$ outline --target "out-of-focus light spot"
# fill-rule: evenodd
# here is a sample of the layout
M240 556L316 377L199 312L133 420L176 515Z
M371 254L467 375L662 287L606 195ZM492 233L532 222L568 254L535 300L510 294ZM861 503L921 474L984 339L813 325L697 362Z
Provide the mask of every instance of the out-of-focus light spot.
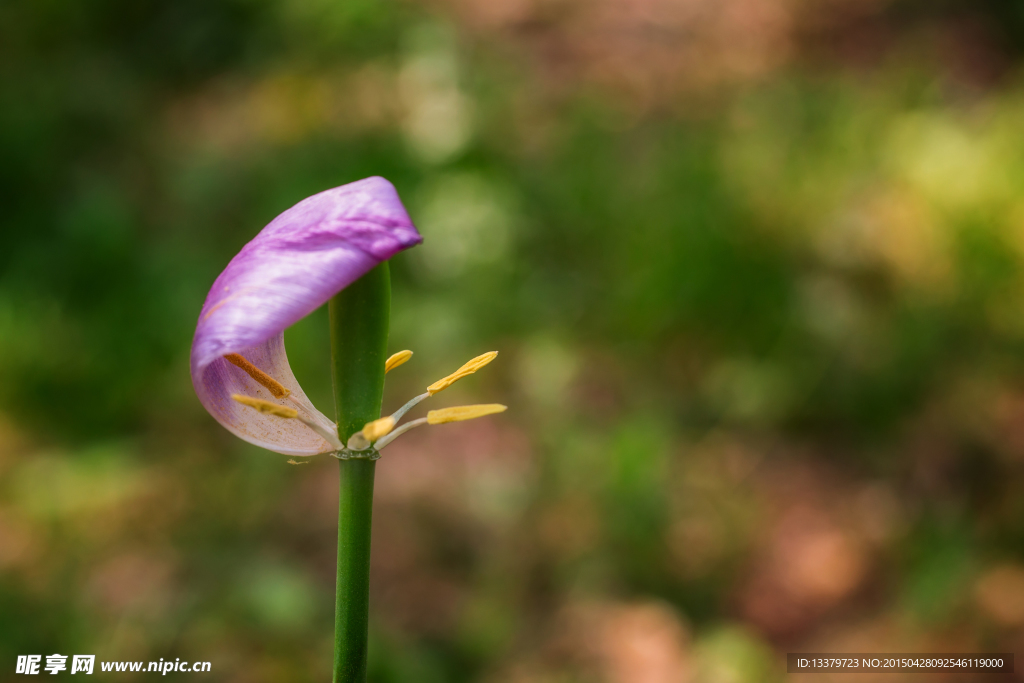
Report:
M239 587L242 598L247 607L258 620L269 627L285 630L293 630L307 624L314 613L318 595L307 577L297 570L277 565L264 564L255 568L251 574L243 579Z
M511 235L516 223L514 203L509 193L480 175L472 173L445 174L429 184L423 189L419 203L421 208L417 213L417 224L425 238L425 246L415 252L426 273L438 278L453 278L464 272L468 267L492 263L506 256L510 247Z
M990 569L981 576L975 585L974 594L977 605L985 615L1002 627L1015 627L1024 625L1024 566L1017 564L1004 564Z
M436 359L449 358L448 363L455 366L464 359L467 352L462 345L467 337L471 324L462 310L449 299L439 298L418 298L413 305L406 305L401 308L395 307L392 320L392 337L408 340L408 344L416 349L417 354ZM434 375L421 378L427 382L434 380ZM415 259L416 253L409 257Z
M775 653L754 635L739 627L729 626L714 631L701 638L695 645L696 671L694 683L761 683L765 681L775 680L774 672L777 666Z
M449 159L464 149L472 137L472 102L460 87L459 65L453 37L448 29L430 24L415 30L409 38L410 51L399 71L398 80L399 93L404 109L402 128L410 148L422 160L429 163L440 163Z
M610 683L690 683L692 676L687 630L677 614L669 606L659 603L647 603L619 607L611 610L602 618L601 641L606 680Z
M853 538L839 529L822 529L811 531L796 531L793 536L782 539L780 551L785 555L780 560L780 566L788 563L788 570L781 575L782 583L790 594L804 596L809 600L830 602L844 597L857 586L863 577L866 568L864 555Z
M709 373L702 388L709 401L730 418L742 421L773 421L785 416L790 407L793 389L784 370L770 363L744 359L731 359L718 364Z
M563 412L568 399L569 390L579 371L580 362L578 357L570 348L553 338L545 336L540 336L532 339L524 345L518 359L519 369L516 375L519 380L521 391L536 404L546 409L558 409Z
M906 180L938 206L956 209L980 205L1003 193L1007 183L1002 176L1006 166L999 158L999 150L992 146L987 137L948 117L937 114L914 113L897 120L893 126L887 152L889 164Z
M808 502L799 502L792 505L774 525L768 537L768 542L751 564L752 572L746 586L740 593L741 608L747 619L766 631L778 634L794 631L854 594L866 578L870 564L869 548L858 530L830 519L821 506ZM803 487L788 490L788 496L799 495Z

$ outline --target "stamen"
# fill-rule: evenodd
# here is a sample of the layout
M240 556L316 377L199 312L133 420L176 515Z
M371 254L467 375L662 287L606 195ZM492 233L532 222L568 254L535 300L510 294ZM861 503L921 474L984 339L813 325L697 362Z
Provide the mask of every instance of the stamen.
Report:
M315 432L336 449L341 449L342 445L333 429L325 426L301 414L295 409L260 399L239 394L232 394L232 399L239 403L255 409L262 413L289 419L297 419Z
M503 412L507 410L507 406L496 404L479 404L475 405L459 406L429 411L427 417L428 423L432 425L468 420L478 418L484 416Z
M361 431L365 439L372 443L391 432L395 428L396 420L392 417L384 417L366 424Z
M330 431L336 431L336 425L320 414L312 405L308 400L300 400L296 395L292 394L285 398L290 402L295 405L302 415L318 424L323 428Z
M399 436L412 429L427 424L441 424L472 419L505 411L508 407L498 404L481 404L477 405L461 406L432 411L429 412L427 417L414 420L399 427L377 440L374 445L378 452Z
M432 395L428 392L417 396L410 400L397 411L390 416L397 422L412 408L420 402L431 396Z
M275 398L283 398L289 396L291 392L273 378L255 366L242 356L236 353L224 355L225 360L242 370L258 383L268 389Z
M467 362L455 372L448 376L441 379L430 385L427 389L428 395L433 395L447 388L460 379L474 373L492 361L498 355L498 351L492 351L481 355Z
M309 464L310 461L308 460L301 461L297 461L293 459L290 459L286 461L288 464L295 465L300 465Z
M413 353L411 350L404 350L394 354L387 359L385 365L385 373L407 362L412 357Z
M427 418L419 418L403 425L393 431L376 442L375 447L378 451L382 449L400 435L416 427L427 424Z
M278 405L271 402L260 399L239 394L232 394L231 398L237 402L252 408L262 413L276 416L288 419L293 419L298 417L298 411L294 409Z
M335 449L340 450L342 446L341 442L334 428L326 428L317 422L300 415L298 419L315 432Z

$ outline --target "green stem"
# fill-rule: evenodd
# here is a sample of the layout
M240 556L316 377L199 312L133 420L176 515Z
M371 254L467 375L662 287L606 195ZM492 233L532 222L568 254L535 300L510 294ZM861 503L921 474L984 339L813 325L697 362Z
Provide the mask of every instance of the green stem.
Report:
M367 459L340 460L340 488L338 554L336 594L335 649L333 682L338 683L363 683L366 679L369 599L369 566L371 539L371 522L375 461Z
M390 278L387 264L383 263L333 297L329 305L332 352L332 364L339 436L343 443L366 423L380 417L384 377L390 306ZM369 578L373 486L376 460L366 457L340 459L340 485L336 599L334 683L363 683L366 679L368 626Z

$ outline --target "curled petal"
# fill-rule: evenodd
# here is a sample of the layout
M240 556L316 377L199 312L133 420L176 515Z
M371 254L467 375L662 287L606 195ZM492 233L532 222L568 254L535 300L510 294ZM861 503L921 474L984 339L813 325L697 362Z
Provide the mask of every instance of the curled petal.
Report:
M216 280L201 311L192 345L191 368L193 384L203 405L221 424L242 438L270 450L290 455L309 455L334 450L330 444L301 422L282 420L242 406L230 398L233 393L248 395L303 409L314 422L334 425L311 405L290 370L284 348L282 331L329 300L332 296L384 260L422 241L401 203L393 186L384 178L369 178L311 196L278 216L236 255ZM292 396L277 399L244 371L223 358L227 354L238 354L291 391Z
M261 344L239 352L248 361L272 376L291 392L287 398L275 399L271 392L242 370L223 358L216 358L198 374L193 370L193 380L196 391L203 405L218 422L239 437L258 446L287 455L307 456L337 450L330 443L301 421L283 419L278 416L256 410L235 400L234 395L250 396L286 408L293 408L313 421L333 428L331 421L313 407L299 385L289 366L284 347L282 332Z

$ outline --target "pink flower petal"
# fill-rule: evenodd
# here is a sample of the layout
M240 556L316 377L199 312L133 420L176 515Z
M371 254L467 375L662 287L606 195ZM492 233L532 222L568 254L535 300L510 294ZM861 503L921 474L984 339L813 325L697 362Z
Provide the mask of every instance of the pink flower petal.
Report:
M244 394L303 409L312 420L331 422L311 406L289 368L283 342L283 330L327 302L332 296L384 260L422 241L392 186L386 179L374 177L329 190L305 199L276 218L237 254L213 284L200 315L192 345L191 368L193 384L203 406L225 427L247 441L276 452L291 455L311 455L333 450L329 443L299 421L265 415L231 400L231 393ZM273 399L267 390L222 357L237 352L293 392L292 399Z

